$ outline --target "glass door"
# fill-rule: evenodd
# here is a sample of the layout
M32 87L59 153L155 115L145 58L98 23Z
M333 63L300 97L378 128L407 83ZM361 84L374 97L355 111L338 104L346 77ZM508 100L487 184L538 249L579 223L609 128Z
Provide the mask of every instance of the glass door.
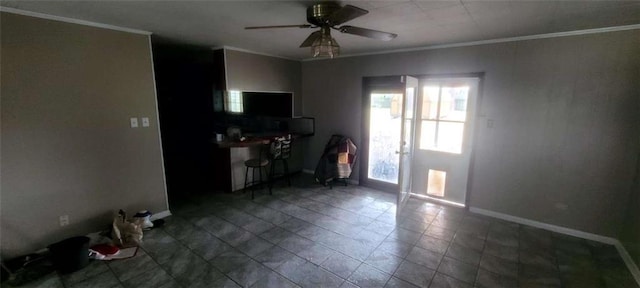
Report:
M377 90L370 94L371 103L370 107L368 164L367 169L368 180L372 180L381 184L398 185L399 177L399 167L400 159L396 152L400 150L401 134L401 118L400 118L403 94L399 91L383 91Z
M478 84L479 80L475 78L450 78L446 79L430 78L420 80L421 95L418 100L418 119L416 134L416 148L414 158L416 170L413 182L415 195L458 205L464 206L466 201L467 183L470 164L473 135L473 122L476 109Z
M359 181L361 185L388 192L397 192L400 174L400 155L394 152L400 150L401 134L401 122L402 102L404 91L404 85L402 76L385 76L381 77L363 77L362 139L361 143L363 155L360 159L360 174Z
M360 184L366 186L389 192L398 193L398 212L409 197L412 185L412 178L411 173L415 124L415 108L418 85L418 79L406 76L389 76L387 77L364 77L363 82L363 128L362 143L364 156L361 161Z
M418 81L415 77L404 76L405 89L404 98L401 105L402 109L401 117L402 121L401 126L401 137L399 145L400 149L395 151L400 155L400 172L400 180L398 192L396 215L399 215L404 206L407 202L412 192L412 173L414 146L416 103L418 85Z

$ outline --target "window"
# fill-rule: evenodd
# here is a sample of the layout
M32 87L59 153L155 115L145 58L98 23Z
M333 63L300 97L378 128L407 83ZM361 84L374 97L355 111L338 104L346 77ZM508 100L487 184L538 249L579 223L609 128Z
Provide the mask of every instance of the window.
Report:
M368 175L369 179L377 180L394 184L398 184L399 162L399 158L394 149L389 147L396 147L400 144L401 136L400 130L401 124L400 114L402 103L402 94L392 93L371 93L369 134L369 148Z
M229 90L225 95L224 99L224 103L225 111L227 112L238 113L242 113L243 111L243 103L242 94L240 91L234 90Z
M460 86L452 85L446 86L438 84L430 84L423 87L423 97L421 118L420 141L420 149L446 152L460 154L462 149L465 122L466 122L469 86Z

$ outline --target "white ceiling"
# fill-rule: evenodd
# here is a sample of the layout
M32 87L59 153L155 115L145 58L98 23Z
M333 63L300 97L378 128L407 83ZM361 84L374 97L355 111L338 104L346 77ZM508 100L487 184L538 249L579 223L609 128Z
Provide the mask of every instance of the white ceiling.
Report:
M331 33L341 46L342 54L354 54L492 39L636 24L640 24L640 1L502 1L454 0L445 1L388 0L384 1L341 1L341 4L350 4L367 10L371 13L346 23L350 25L396 33L400 36L388 42L335 32ZM306 8L318 1L94 1L3 1L0 5L30 11L149 31L163 37L187 43L214 47L229 46L279 56L297 59L309 58L308 48L298 48L299 44L314 30L294 28L261 30L243 30L245 26L296 24L306 24Z

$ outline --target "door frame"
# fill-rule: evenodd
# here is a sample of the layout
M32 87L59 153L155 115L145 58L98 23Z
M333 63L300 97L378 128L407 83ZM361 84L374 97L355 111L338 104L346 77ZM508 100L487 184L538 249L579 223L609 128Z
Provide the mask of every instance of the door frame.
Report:
M401 143L398 152L399 156L398 189L396 212L396 218L400 217L402 211L413 194L414 168L414 157L416 149L416 123L418 120L417 114L419 105L419 92L420 82L418 78L407 76L403 76L404 85L401 109L401 118L400 141ZM410 151L406 151L407 146L405 141L407 134L407 129L410 129L409 134L409 147ZM413 89L411 96L411 101L409 101L409 88ZM410 111L406 108L409 102L412 107ZM411 122L409 127L407 127L407 119ZM407 171L405 169L409 169L409 173L405 174ZM410 116L406 115L411 112Z
M476 148L480 130L482 124L486 123L486 115L482 111L485 72L477 72L473 73L462 73L440 74L427 74L419 75L419 80L423 82L423 79L440 79L463 78L474 78L478 79L477 88L477 96L475 111L475 118L472 124L473 128L473 133L471 138L472 142L469 161L469 165L467 173L467 179L466 192L464 204L467 211L470 207L470 200L473 193L472 187L473 177L473 172L475 165ZM444 205L459 207L459 206L444 200L432 197L428 197L420 194L413 194L410 196ZM420 97L422 97L422 90L419 88Z
M370 95L372 91L392 91L396 92L401 91L404 93L404 87L405 83L401 82L404 75L394 75L392 76L368 76L362 77L362 105L361 109L362 113L361 122L361 143L362 151L360 159L359 176L359 185L365 186L385 192L396 193L399 188L399 183L397 184L386 183L381 181L370 181L368 178L368 167L369 161L368 157L369 149L370 109L371 99ZM414 77L416 76L408 75Z
M362 77L362 99L361 136L361 144L363 153L367 153L367 156L360 157L359 178L359 185L365 186L387 192L395 193L397 189L398 185L378 185L378 183L372 183L367 179L368 173L369 117L370 96L368 96L373 88L392 88L401 87L400 75L392 76L368 76ZM478 78L478 85L475 121L473 125L474 132L472 136L472 148L470 152L470 159L467 183L467 190L465 200L465 209L468 210L470 206L470 202L473 192L472 188L474 175L473 172L475 165L476 146L482 126L486 121L487 116L483 111L483 104L485 72L472 72L468 73L416 74L405 74L419 79L426 78L431 78L435 79L442 78ZM392 85L393 81L397 81L398 86ZM422 93L420 88L417 93Z
M478 135L480 134L481 122L486 124L486 114L482 112L483 97L484 87L484 72L479 72L477 73L473 73L465 74L468 76L462 76L458 75L455 77L473 77L478 79L477 89L477 93L476 112L474 121L473 126L474 132L472 136L472 140L473 142L471 147L469 167L467 183L467 188L465 200L465 209L469 211L470 205L470 201L472 193L473 174L475 163L476 148L478 141Z

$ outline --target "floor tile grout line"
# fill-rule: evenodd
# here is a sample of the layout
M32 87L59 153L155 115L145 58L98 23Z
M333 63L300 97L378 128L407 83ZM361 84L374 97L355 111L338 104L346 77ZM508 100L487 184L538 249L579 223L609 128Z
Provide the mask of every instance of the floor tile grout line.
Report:
M334 207L334 208L344 210L344 211L360 215L361 216L367 217L369 216L362 215L357 213L357 211L349 210L339 207L334 206L330 203L326 203L310 198L302 196L299 197L304 198L305 198L312 201L321 203ZM383 213L390 209L394 206L392 206L383 211ZM376 198L374 198L374 201L378 199ZM325 215L331 217L333 217L330 215ZM282 201L289 202L285 200L284 200ZM323 214L324 213L318 212L319 213ZM303 208L305 207L300 207ZM309 210L311 209L306 209ZM386 200L385 202L387 202ZM369 218L371 218L370 216ZM338 218L337 220L339 220Z
M413 245L413 247L417 247L416 245L419 240L424 236L428 228L425 228L420 234L420 236L416 242L410 245ZM401 264L396 267L390 277L385 284L385 285L393 278L395 274L398 270L402 263L401 261ZM428 285L429 287L431 283L433 279L433 278L437 272L437 268L438 268L437 266L435 271L434 269L434 274L430 280ZM413 264L413 262L406 258L409 254L406 255L406 256L402 258L403 261L407 261ZM433 218L429 224L430 227L432 225L432 223L437 216ZM382 244L381 242L376 249L378 249ZM438 214L442 211L441 210L440 208L437 214ZM441 263L442 259L441 259L438 265L438 267ZM386 240L389 236L388 234L387 238L385 238ZM419 265L421 264L414 263L415 264ZM449 246L451 243L452 242L449 242ZM446 254L443 254L443 258L444 256ZM398 220L401 221L402 221L402 219Z
M321 266L309 261L297 254L292 251L287 250L289 252L290 252L295 255L316 266L317 266L322 269L329 273L330 273L337 277L346 281L346 279L344 279L341 277L337 275L336 275L330 271L327 270L322 267ZM210 232L205 229L202 229L213 237L217 238L218 240L222 241L226 244L229 245L234 248L237 249L237 248L230 244L214 235ZM293 282L292 279L287 278L286 276L281 274L274 270L269 267L265 266L262 264L260 265L262 265L266 268L280 275ZM248 255L242 251L238 250L241 253L245 255L258 263L261 263L256 260L256 259L249 255ZM238 227L239 229L243 229L243 228L233 223L229 222L225 219L223 219L221 218L222 220L227 222L233 225ZM297 235L313 242L317 242L302 236L297 234L297 233L290 231L288 231ZM220 271L221 273L232 280L234 280L233 279L229 277L227 273L222 273L224 272ZM187 222L196 227L200 228L202 228L188 221ZM257 237L259 237L259 235L257 235L249 231L246 231ZM338 251L334 250L329 247L326 248L328 248L332 250L332 252L334 252L341 253ZM273 246L277 246L281 248L286 250L287 249L276 244ZM196 251L191 250L188 246L187 248L195 254L198 254L194 252ZM219 218L219 217L213 214L209 214ZM318 243L325 247L326 247L326 246L321 243ZM206 259L207 263L210 263ZM292 215L291 215L289 216L296 217ZM242 243L246 242L247 241L243 241ZM216 268L217 269L218 268L214 266L214 268ZM261 220L265 220L267 219L263 219ZM255 214L254 217L256 217ZM262 204L257 204L260 205ZM291 204L294 205L296 204ZM314 223L309 223L312 224ZM363 263L365 262L360 262Z
M139 247L144 250L146 255L154 261L158 266L161 269L172 279L181 286L177 279L168 271L165 270L160 263L158 263L156 259L150 255L148 253L145 248ZM193 252L187 246L186 248L191 252Z
M210 265L224 276L230 279L236 283L233 279L219 269L213 265L207 260L200 255L199 253L183 243L178 239L177 239L172 235L171 235L162 229L163 232L170 236L180 245L188 250L192 253L197 257L199 258ZM168 271L162 267L162 266L155 258L148 254L148 251L142 247L141 247L150 258L156 262L156 264L175 280L178 282L172 274ZM237 249L235 247L214 235L208 231L204 229L202 229L206 231L203 231L209 234L213 237L235 249ZM250 259L255 260L248 255L243 252L244 251L237 250L240 252L244 254L250 258ZM192 226L198 227L199 226L193 224L189 222ZM214 258L220 255L221 254L214 256ZM254 234L253 234L251 235L258 236ZM242 243L246 242L247 241L243 241ZM240 283L237 284L240 285ZM264 267L267 268L269 267Z
M428 286L426 287L430 287L433 282L433 280L436 276L440 267L441 264L442 266L442 262L446 256L447 251L448 253L449 248L453 243L454 239L451 239L451 241L449 241L444 253L443 252L443 257L440 261L434 272L434 274L430 280ZM421 237L424 236L428 228L423 232ZM429 224L429 228L432 224L433 226L433 221ZM441 213L441 209L440 212L439 210L437 214L439 214ZM453 277L452 277L452 278L456 279ZM455 234L454 237L455 239Z
M309 262L311 263L328 272L347 282L351 283L353 282L348 281L348 278L352 276L355 271L362 265L366 263L363 261L357 260L355 260L360 262L360 265L353 271L348 275L346 279L344 279L338 275L337 275L332 272L325 269L321 266L322 264L322 263L319 265L314 264L316 263ZM338 253L350 258L351 258L350 256L346 255L345 255L339 251L335 250L330 247L327 246L320 242L318 242L320 244L327 248L332 250L334 253ZM309 239L305 237L296 233L291 231L293 233L301 237ZM325 229L324 227L318 226L313 223L309 223L323 229ZM328 205L334 207L338 209L342 209L341 208L333 206L328 203L325 203ZM291 203L292 205L296 205L297 207L296 203ZM372 252L365 258L368 258ZM329 260L327 258L323 263ZM317 242L310 239L308 240L310 240L314 242ZM290 215L290 216L295 217L294 215ZM347 235L343 235L343 236L348 237ZM353 224L347 223L345 223L351 225ZM294 253L294 255L300 256L298 255ZM313 201L316 201L312 199L310 199ZM331 231L332 232L336 233L337 232ZM377 248L380 244L376 247L377 250ZM390 209L392 208L389 208L386 210ZM290 251L288 252L292 252L292 253L294 252ZM392 277L393 273L392 275L389 277ZM282 200L285 201L286 203L286 200ZM300 207L302 208L304 208L305 207ZM306 261L310 262L308 260ZM364 215L359 215L362 216ZM375 222L375 217L374 220ZM331 230L326 230L329 231ZM301 206L297 206L299 207ZM309 210L308 208L307 210ZM311 209L310 211L312 211ZM347 211L346 209L345 211ZM320 214L322 214L321 212ZM339 220L338 218L337 220ZM339 232L338 234L340 234ZM366 262L366 259L365 260Z
M482 261L485 255L484 250L486 246L486 242L487 240L485 239L481 253L480 259L478 262L476 269L476 276L474 281L474 285L476 285L478 284L478 280L480 273ZM487 233L488 235L488 232Z
M222 271L217 267L210 262L210 260L207 260L201 257L201 255L183 243L179 242L181 241L177 239L175 240L177 241L191 252L206 262L223 275L239 285L242 286L241 284L236 282L233 278L229 277L228 274ZM188 221L192 226L202 229L206 233L229 246L248 257L249 259L253 260L262 265L262 264L252 257L224 240L219 238L208 231ZM239 229L247 230L234 224L229 222L231 224L235 226ZM211 258L213 259L225 253L223 252ZM249 231L246 231L253 235L253 236L257 237L259 236ZM265 268L270 269L269 267L263 265ZM242 242L242 244L250 239ZM167 274L171 275L168 271Z
M477 268L478 272L476 275L476 283L479 274L479 270L482 268L478 267L481 265L483 259L491 255L487 253L488 237L489 236L485 235L486 239L484 239L483 245L480 253L480 260ZM517 258L517 268L516 266L517 274L520 275L521 273L521 253L523 237L522 239L521 234L520 232L518 239ZM446 256L447 251L449 251L455 240L456 235L454 233L454 236L449 243L443 257L447 257ZM558 251L559 250L555 249L553 251L555 256L554 257L554 264L557 270L559 260L557 256ZM330 249L335 253L339 253L342 254L341 252L333 250L331 247L327 246L326 245L314 240L311 240L311 241L322 245ZM373 218L372 217L373 221L380 220L383 215L391 209L387 209L384 213L381 214L377 217ZM496 221L492 221L489 219L480 218L480 219L485 220L489 220L490 226L488 227L493 227L497 223ZM428 229L435 226L433 222L436 220L438 215L436 215L436 217L432 219L429 225ZM397 222L395 225L391 223L388 223L391 221L381 221L384 223L389 225L393 225L393 227L397 228ZM426 233L426 228L425 230L424 228L420 234L422 238L424 235L428 235ZM460 228L461 227L457 227L454 231L456 234L461 231L465 231L458 228ZM358 227L364 227L362 231L370 231L370 230L366 228L368 227L363 225ZM319 227L322 229L327 229L323 227L318 225L315 225L315 223L309 223L315 226L312 227ZM385 236L383 241L387 240L385 239L390 239L389 236L392 233L387 233L386 238ZM308 238L299 234L298 235L299 231L297 232L292 232L295 234L299 236L305 238L309 239ZM440 267L442 263L442 258L436 269L436 273L439 267ZM382 242L378 242L378 244L374 250L371 250L372 252L379 247ZM352 233L348 233L352 236L344 235L345 236L346 236L353 239L354 237ZM464 216L459 219L463 219L468 216L473 214L463 214L467 216ZM293 203L291 205L295 205L301 208L307 208ZM414 247L418 245L418 243L414 242L411 247ZM519 226L518 231L522 231L523 226ZM521 280L519 276L515 278L519 281ZM348 223L347 223L350 227L354 224ZM316 210L310 209L306 209L310 211L314 211ZM398 268L397 267L392 275L396 273L395 272ZM359 216L368 217L363 215L362 215L358 214ZM361 260L359 265L363 265ZM323 203L325 202L317 201L316 202ZM367 259L369 257L371 253L370 252L368 257L367 255ZM322 213L318 213L326 216L326 215ZM384 219L388 218L386 215ZM432 277L431 282L434 281ZM292 217L296 217L297 218L294 214ZM280 197L285 194L281 194ZM444 210L440 209L442 210L438 212L444 211ZM489 228L490 232L492 228ZM334 231L328 230L330 231L335 233ZM313 262L314 265L319 266L314 263ZM326 204L330 206L332 205ZM343 234L337 233L341 235ZM250 214L251 216L251 213L247 213ZM590 249L589 247L586 248ZM323 268L322 266L319 267ZM337 208L340 209L342 208ZM344 210L347 211L349 210ZM469 216L472 217L474 216ZM493 274L495 273L490 273Z
M104 263L105 267L106 265L110 272L110 274L111 272L121 286L124 287L125 287L123 282L121 280L120 282L119 276L118 278L116 274L113 270L108 263ZM66 285L65 286L66 288Z
M481 261L482 261L482 257L484 256L484 251L486 244L487 239L483 239L483 246L481 250L480 255L481 259L478 262L478 264L474 265L476 270L476 274L473 283L470 284L472 285L477 285L477 278L479 274ZM454 235L449 244L443 256L443 258L439 264L437 270L436 268L436 272L437 274L439 268L447 254L452 245L453 245L458 234L460 226L458 225L456 229L454 231ZM470 283L468 282L464 281L454 276L446 274L447 273L441 273L447 276L457 280L466 283ZM464 215L461 219L457 221L459 225L463 220L465 216ZM453 259L461 262L468 265L468 263L466 263L458 259L451 257ZM433 279L430 281L433 282Z
M518 281L518 285L521 285L520 273L521 273L520 269L521 263L522 263L520 258L521 258L520 248L523 246L522 243L522 237L520 237L521 230L523 229L522 226L523 225L518 224L518 230L519 234L518 241L518 263L517 261L518 267L518 275L517 279ZM557 260L556 262L556 267L557 265Z

